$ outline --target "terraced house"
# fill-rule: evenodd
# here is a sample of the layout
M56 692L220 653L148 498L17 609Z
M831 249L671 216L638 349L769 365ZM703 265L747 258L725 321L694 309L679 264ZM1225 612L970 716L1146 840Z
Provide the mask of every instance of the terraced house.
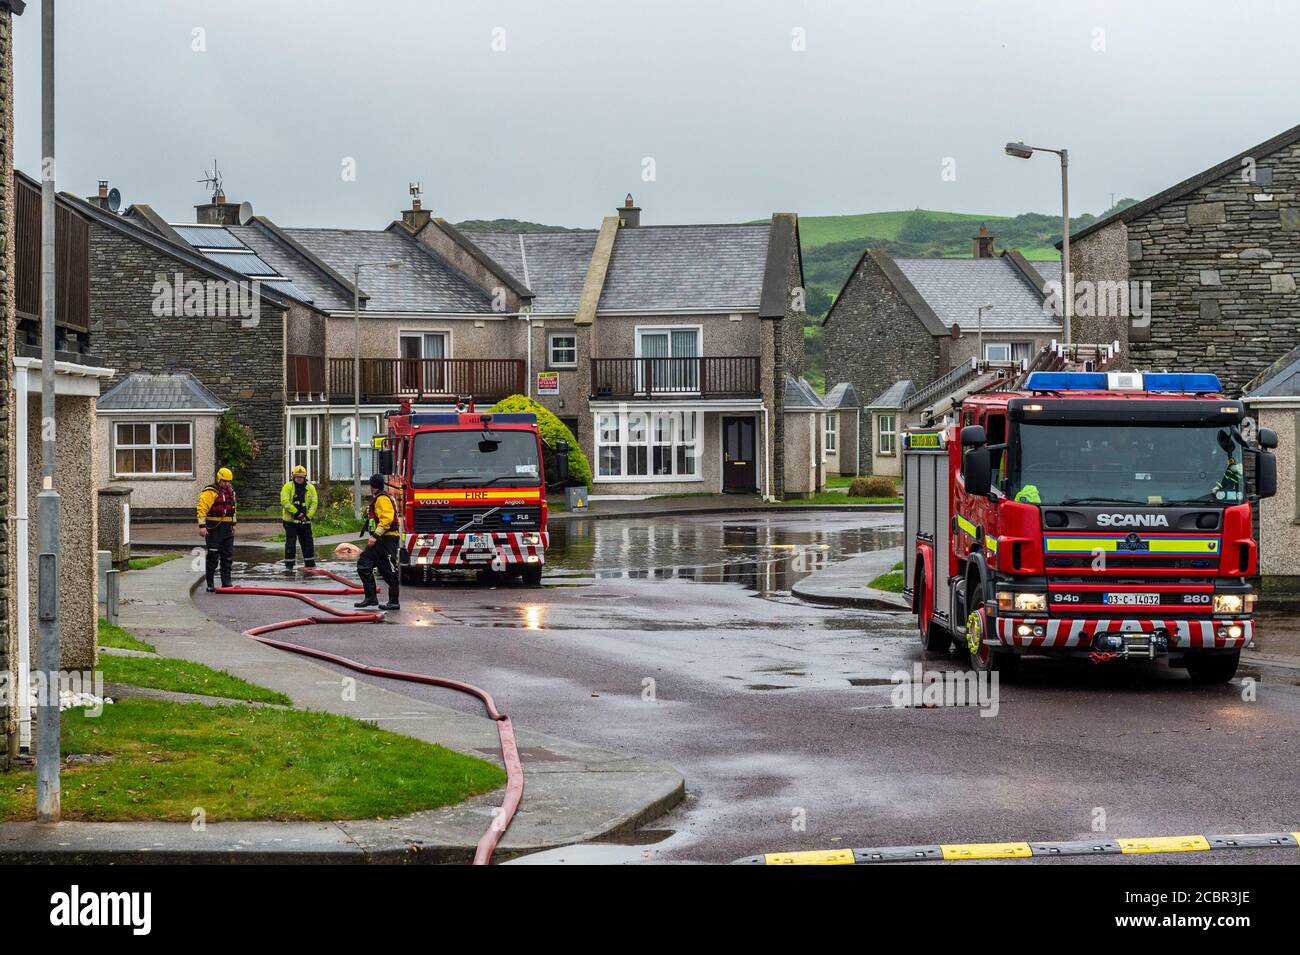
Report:
M186 373L254 429L263 449L252 477L260 499L297 463L320 483L352 482L352 422L359 401L363 475L375 468L368 440L403 399L428 408L471 396L480 408L515 393L534 397L568 424L593 465L597 495L738 491L778 496L813 492L825 484L820 437L808 454L789 459L784 452L786 378L797 382L803 368L802 275L796 215L779 214L762 224L644 226L630 197L596 229L535 233L464 233L422 207L418 194L400 217L381 229L284 227L219 193L197 208L196 223L169 223L144 204L117 215L90 203L108 233L98 273L104 277L101 334L123 350L120 372ZM154 322L137 301L123 307L123 283L139 294L145 279L174 267L160 262L132 264L135 244L214 277L255 282L261 297L260 331L179 320L166 350L147 346ZM216 361L197 344L227 335L257 340L256 386L242 379L245 362Z

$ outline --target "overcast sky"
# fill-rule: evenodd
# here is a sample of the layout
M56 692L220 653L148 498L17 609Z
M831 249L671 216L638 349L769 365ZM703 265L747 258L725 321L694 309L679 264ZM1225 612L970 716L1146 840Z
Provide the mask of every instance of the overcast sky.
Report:
M101 176L120 189L125 203L148 202L172 220L189 221L206 192L195 180L218 159L230 200L245 200L283 225L383 227L408 203L407 182L422 180L425 206L450 219L506 217L592 228L631 190L647 223L740 221L784 210L810 215L922 208L993 214L1059 211L1059 178L1054 156L1014 161L1001 152L1008 138L1071 149L1072 212L1101 212L1115 195L1143 197L1298 123L1295 44L1300 4L1267 0L1087 0L784 2L693 0L58 0L57 81L58 187L88 196ZM39 170L40 1L31 0L15 27L16 163L31 174Z

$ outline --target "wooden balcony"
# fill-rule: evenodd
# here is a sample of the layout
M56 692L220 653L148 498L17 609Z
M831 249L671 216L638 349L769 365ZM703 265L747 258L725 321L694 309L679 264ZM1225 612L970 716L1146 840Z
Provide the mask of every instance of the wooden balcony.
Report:
M449 401L470 395L480 402L494 402L510 395L523 393L526 385L526 362L516 359L412 359L362 358L360 364L360 398L366 403L394 403L405 398L418 403ZM346 403L354 398L354 367L352 358L324 358L316 356L288 355L286 359L286 389L290 399L303 400L324 396L332 403Z
M731 398L761 396L760 361L759 356L727 356L721 357L672 358L591 358L591 397L599 399L624 399L672 397Z

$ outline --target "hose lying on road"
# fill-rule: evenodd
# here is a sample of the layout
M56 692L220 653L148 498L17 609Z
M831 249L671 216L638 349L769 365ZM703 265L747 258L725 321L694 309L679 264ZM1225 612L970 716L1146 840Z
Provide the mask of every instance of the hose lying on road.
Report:
M265 637L266 633L312 624L320 624L381 622L386 618L383 612L354 612L338 609L318 601L313 595L349 596L363 593L363 589L341 576L321 568L304 568L307 574L327 577L343 585L339 588L317 588L286 586L235 586L217 588L218 594L259 595L294 598L328 615L302 617L251 628L244 632L245 636L271 647L332 663L367 675L446 688L473 695L482 702L490 719L495 722L507 775L506 791L502 805L476 846L473 865L486 865L503 834L509 826L521 802L524 784L522 766L510 717L499 711L491 695L481 688L458 680L368 665L331 652Z

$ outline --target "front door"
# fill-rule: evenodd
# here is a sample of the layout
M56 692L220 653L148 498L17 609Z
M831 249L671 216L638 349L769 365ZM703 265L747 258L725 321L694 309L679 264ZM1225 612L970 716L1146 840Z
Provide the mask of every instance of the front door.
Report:
M722 417L723 446L723 492L739 492L752 493L757 489L756 432L754 417Z

